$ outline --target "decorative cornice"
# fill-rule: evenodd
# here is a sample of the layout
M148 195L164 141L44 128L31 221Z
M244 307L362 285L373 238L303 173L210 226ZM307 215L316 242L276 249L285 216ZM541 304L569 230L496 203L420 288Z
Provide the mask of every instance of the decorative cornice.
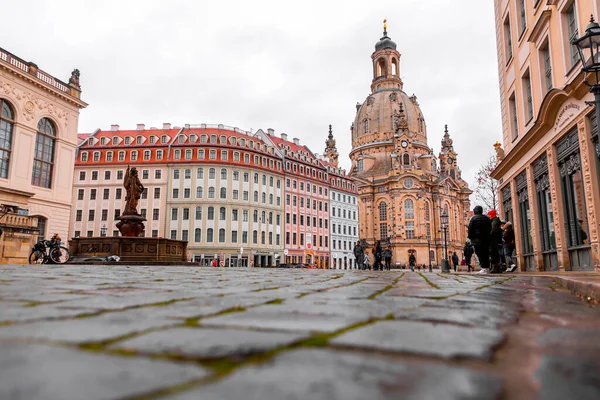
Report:
M546 9L541 13L527 40L529 42L535 43L539 40L542 33L547 26L550 19L552 13L550 9Z

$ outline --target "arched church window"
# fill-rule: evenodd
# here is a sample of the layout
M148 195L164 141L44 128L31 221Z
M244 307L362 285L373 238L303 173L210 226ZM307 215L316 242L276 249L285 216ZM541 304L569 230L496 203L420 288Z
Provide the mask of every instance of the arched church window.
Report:
M364 159L363 161L362 159L357 161L357 170L358 172L362 172L364 169Z
M386 221L387 219L387 204L386 202L382 202L379 204L380 220L381 221Z
M410 157L408 153L404 153L403 156L403 165L408 166L410 165Z
M370 120L366 119L363 121L364 125L364 133L368 133L369 131L369 121Z
M392 59L392 74L394 75L398 75L398 66L396 58Z
M414 219L414 203L412 199L406 199L404 203L405 213L405 218L408 219Z
M425 220L428 221L430 220L430 210L429 203L426 201L424 204L425 216Z

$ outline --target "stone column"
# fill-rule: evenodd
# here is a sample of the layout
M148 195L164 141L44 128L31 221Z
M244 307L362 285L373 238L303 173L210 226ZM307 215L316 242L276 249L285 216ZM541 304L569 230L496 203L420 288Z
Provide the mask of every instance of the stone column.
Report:
M537 195L533 173L533 169L531 165L528 165L526 169L527 173L527 179L530 215L531 232L534 251L534 258L537 271L544 271L545 269L542 251L540 222L540 214L539 205L537 199Z
M578 122L581 165L581 169L584 183L585 199L588 214L589 234L589 242L591 246L591 255L595 270L600 270L600 246L599 239L597 211L600 211L600 199L598 195L600 192L599 181L597 175L595 147L588 145L591 143L591 128L588 120L585 118Z
M571 271L571 266L568 251L566 247L566 233L564 229L565 225L564 204L562 196L561 179L559 169L556 162L555 147L551 145L547 150L548 171L554 218L554 224L558 263L560 271Z

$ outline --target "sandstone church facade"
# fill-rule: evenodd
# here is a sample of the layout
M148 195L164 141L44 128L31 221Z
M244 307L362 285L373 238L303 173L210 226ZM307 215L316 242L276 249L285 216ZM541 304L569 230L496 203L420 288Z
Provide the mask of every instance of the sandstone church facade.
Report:
M350 174L356 182L359 196L359 237L367 246L370 254L375 241L380 240L384 247L391 247L393 256L392 263L396 265L408 264L410 254L414 254L418 265L439 265L444 256L444 233L440 226L440 214L445 211L449 218L446 241L449 255L456 251L460 258L465 241L470 208L469 196L472 192L462 178L452 140L446 127L442 141L439 156L435 156L427 141L427 130L425 120L415 95L409 96L403 90L403 83L400 77L400 55L394 42L390 39L384 25L384 35L376 45L372 55L373 73L371 92L362 104L357 104L357 114L351 127L352 139L352 149L350 155L352 162Z

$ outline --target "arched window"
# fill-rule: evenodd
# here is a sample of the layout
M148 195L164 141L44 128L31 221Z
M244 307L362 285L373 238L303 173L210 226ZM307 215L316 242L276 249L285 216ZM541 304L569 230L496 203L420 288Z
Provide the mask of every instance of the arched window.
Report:
M212 243L213 241L213 229L208 227L206 236L206 240L208 243Z
M202 198L203 196L203 188L202 186L198 186L196 190L196 198Z
M383 76L387 75L387 71L385 59L379 59L377 63L377 76Z
M428 221L430 220L430 210L429 203L426 201L425 200L424 206L425 216L425 220Z
M215 188L213 187L209 187L208 196L208 198L215 198Z
M262 203L266 203L266 193L263 192L262 195Z
M369 121L370 120L366 119L363 121L364 125L364 133L368 133L369 131Z
M208 206L208 211L207 220L214 220L214 207L210 206L209 208Z
M221 228L220 230L219 228L219 243L225 243L225 229Z
M412 199L406 199L404 203L405 213L405 218L408 219L414 219L414 203Z
M268 223L271 224L273 223L273 213L271 212L270 211L269 216Z
M253 215L253 222L258 222L258 211L256 210L254 210Z
M0 106L1 110L0 115L0 178L8 178L9 165L12 146L12 136L14 124L14 112L10 104L0 98Z
M379 205L380 221L386 221L387 219L387 203L385 202L381 202Z
M254 197L254 202L258 202L258 191L254 191L254 195L253 199Z
M222 221L226 220L226 208L224 207L220 207L219 214L219 220L223 220Z
M48 118L44 118L39 121L37 128L36 143L34 158L32 177L32 185L39 186L50 189L52 182L55 146L56 130L54 125Z
M201 220L202 218L202 208L201 206L197 206L195 210L195 219L197 220Z
M209 179L215 179L215 168L210 168L209 171Z
M226 189L227 188L223 187L221 188L220 189L220 198L222 199L226 199L227 195L226 197Z
M195 242L200 242L201 240L201 230L200 228L196 228L195 231Z
M396 59L394 57L392 60L392 75L398 75L398 63Z
M269 204L273 204L273 194L270 194L269 197Z
M253 244L257 244L258 242L258 234L257 230L254 230L253 233Z
M222 170L221 168L221 178L222 180L226 180L227 178L227 170L223 168Z
M410 155L408 153L404 153L403 156L403 165L408 166L410 165Z

